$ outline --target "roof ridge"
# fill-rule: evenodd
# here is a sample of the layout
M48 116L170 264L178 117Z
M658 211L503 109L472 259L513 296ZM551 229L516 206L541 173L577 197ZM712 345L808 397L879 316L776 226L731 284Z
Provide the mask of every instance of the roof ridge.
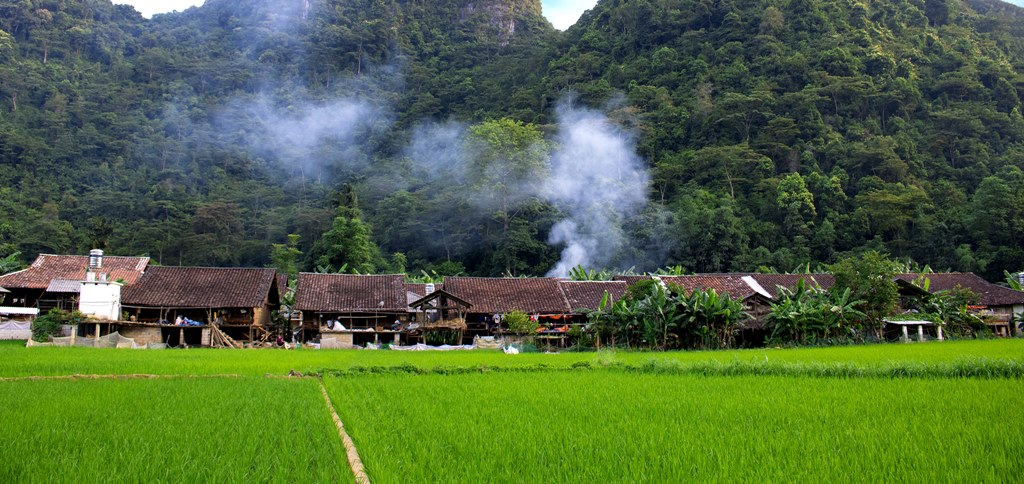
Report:
M564 306L567 312L572 312L573 308L572 308L567 295L564 288L562 287L561 283L566 281L557 281L557 286L562 297L562 301L564 302L565 306Z

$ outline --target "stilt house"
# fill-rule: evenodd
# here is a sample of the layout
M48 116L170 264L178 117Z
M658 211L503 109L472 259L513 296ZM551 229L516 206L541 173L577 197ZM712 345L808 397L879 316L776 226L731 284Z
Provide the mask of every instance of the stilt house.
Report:
M240 341L265 340L269 335L268 329L272 311L280 308L280 295L276 270L263 268L213 268L156 266L149 268L137 283L125 289L122 299L122 307L134 320L136 328L132 329L131 324L121 323L120 332L125 336L143 340L159 339L169 344L210 345L210 330L205 328L212 324L232 339ZM174 324L179 318L193 321L199 324L179 326Z
M409 301L404 275L364 275L299 273L295 307L302 312L302 340L309 340L320 336L321 347L344 347L359 346L374 342L394 342L401 332L399 328L410 320Z

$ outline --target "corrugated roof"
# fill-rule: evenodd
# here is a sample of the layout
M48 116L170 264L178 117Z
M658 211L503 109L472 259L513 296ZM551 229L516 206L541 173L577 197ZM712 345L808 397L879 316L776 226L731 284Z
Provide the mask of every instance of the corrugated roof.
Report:
M178 308L252 308L262 306L272 290L276 290L276 270L267 268L219 268L156 266L148 269L143 277L135 284L125 289L122 298L122 304L126 306ZM276 293L270 300L277 300Z
M40 254L30 267L23 270L8 274L0 277L0 285L9 289L46 289L54 279L84 281L87 273L89 256ZM108 280L113 281L122 280L129 285L133 284L139 280L149 263L149 257L136 257L104 256L102 272L108 273Z
M624 281L562 281L558 282L573 313L581 309L597 310L606 292L609 296L609 305L624 296L628 284Z
M326 312L406 312L408 308L408 299L404 275L361 275L300 273L297 286L296 308L303 311Z
M901 274L896 278L913 283L922 275L930 281L928 289L932 293L952 290L959 286L970 290L979 296L979 304L987 306L1004 306L1024 304L1024 292L1018 291L994 284L973 273L958 273Z
M59 279L55 279L50 282L45 292L54 293L81 293L81 281Z
M472 304L472 313L491 313L502 314L516 310L534 314L563 314L572 312L559 286L559 279L553 278L490 278L468 277L446 277L444 284L444 290Z

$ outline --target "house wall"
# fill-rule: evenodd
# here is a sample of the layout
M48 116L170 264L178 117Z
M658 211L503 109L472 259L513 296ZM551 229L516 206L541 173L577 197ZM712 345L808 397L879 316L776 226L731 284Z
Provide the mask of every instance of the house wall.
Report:
M257 325L266 327L270 325L270 309L266 306L261 307L253 308L253 322Z
M119 320L121 315L121 284L109 282L88 281L81 284L78 310L86 315L92 315L105 320Z

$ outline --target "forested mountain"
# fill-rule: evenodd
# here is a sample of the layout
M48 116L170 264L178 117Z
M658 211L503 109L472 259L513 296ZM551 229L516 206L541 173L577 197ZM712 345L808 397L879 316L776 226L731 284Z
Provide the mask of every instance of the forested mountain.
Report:
M305 269L330 266L335 270L543 274L579 248L589 265L645 270L676 264L690 271L790 270L804 263L831 262L846 253L875 248L938 269L976 271L992 278L1024 266L1024 76L1024 10L995 0L602 0L566 32L557 32L541 17L539 0L208 0L204 6L148 19L106 0L0 0L0 257L18 249L26 260L40 252L79 252L98 246L117 254L150 255L162 264L263 265L271 263L271 246L296 233ZM623 174L624 166L633 183L590 182L594 172Z

